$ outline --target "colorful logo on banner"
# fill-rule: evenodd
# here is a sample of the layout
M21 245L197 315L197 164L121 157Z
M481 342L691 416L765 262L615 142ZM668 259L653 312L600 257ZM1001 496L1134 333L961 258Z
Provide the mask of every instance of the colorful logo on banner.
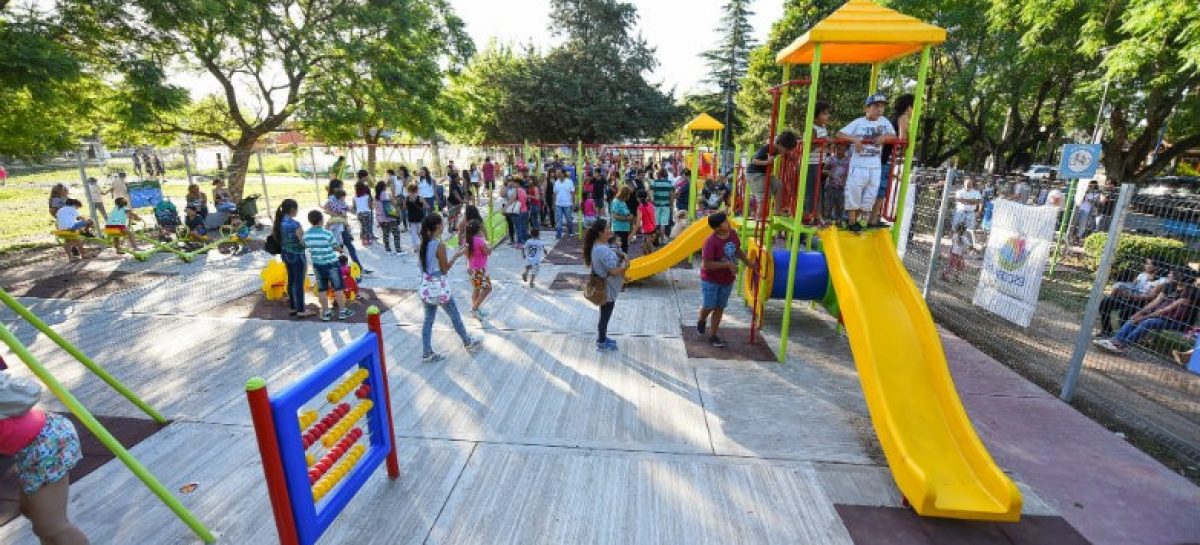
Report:
M992 228L984 254L983 266L973 299L974 304L1024 327L1029 325L1038 305L1042 274L1049 257L1058 210L1054 207L1028 206L1005 200L994 201Z
M1003 270L1010 272L1014 272L1024 267L1029 256L1029 253L1026 247L1026 238L1020 234L1009 238L1000 248L998 258L998 263Z

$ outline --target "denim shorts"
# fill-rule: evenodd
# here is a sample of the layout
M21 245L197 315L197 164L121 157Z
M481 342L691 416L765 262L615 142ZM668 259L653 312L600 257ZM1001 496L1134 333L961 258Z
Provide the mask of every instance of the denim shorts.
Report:
M331 289L335 291L343 290L343 283L340 271L340 267L338 263L324 264L318 264L314 263L313 265L318 293L323 293Z
M702 309L725 309L733 288L733 284L720 284L701 280Z

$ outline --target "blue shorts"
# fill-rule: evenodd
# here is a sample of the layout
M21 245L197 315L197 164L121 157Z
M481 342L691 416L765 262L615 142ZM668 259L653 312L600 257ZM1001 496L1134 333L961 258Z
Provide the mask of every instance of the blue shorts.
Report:
M733 284L720 284L701 280L702 309L725 309L733 288Z
M237 210L237 204L230 202L223 202L223 203L216 205L216 209L221 212L225 212L229 213Z
M343 280L340 271L340 263L322 264L313 263L313 267L316 279L317 290L318 294L331 290L338 291L343 289Z

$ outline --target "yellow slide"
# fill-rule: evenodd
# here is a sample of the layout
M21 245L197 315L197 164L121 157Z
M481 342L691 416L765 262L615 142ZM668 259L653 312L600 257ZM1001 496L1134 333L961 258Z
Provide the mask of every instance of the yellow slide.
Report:
M700 250L712 230L703 217L695 221L677 237L666 246L650 254L633 259L626 274L626 282L634 282L662 272Z
M856 234L829 228L819 232L872 421L897 485L919 515L994 521L1018 521L1023 501L1017 488L994 462L975 432L956 392L934 322L925 302L899 259L888 231L877 230Z

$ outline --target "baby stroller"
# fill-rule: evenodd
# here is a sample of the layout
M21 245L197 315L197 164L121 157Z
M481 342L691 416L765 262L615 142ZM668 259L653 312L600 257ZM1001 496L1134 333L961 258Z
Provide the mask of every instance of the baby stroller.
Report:
M154 214L159 230L159 239L164 242L170 241L170 236L182 223L176 206L167 199L163 199L156 204L154 208Z
M237 209L237 213L243 223L256 226L256 216L258 212L257 200L261 197L256 194L244 197L240 202Z

